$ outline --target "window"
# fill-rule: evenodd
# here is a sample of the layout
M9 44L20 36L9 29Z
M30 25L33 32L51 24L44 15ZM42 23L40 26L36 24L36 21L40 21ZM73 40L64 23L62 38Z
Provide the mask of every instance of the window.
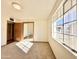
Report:
M72 0L72 6L76 4L77 0Z
M63 4L63 9L59 8L60 10L59 12L62 10L62 11L65 11L63 12L63 15L60 14L60 17L57 18L54 18L56 20L52 23L53 24L54 32L53 36L56 41L59 41L60 43L64 43L64 45L75 52L77 52L77 8L76 8L76 0L67 0L66 3ZM70 4L67 3L70 3ZM72 3L72 4L71 3ZM68 4L68 5L67 4ZM71 5L70 5L71 4ZM68 5L69 5L69 6ZM58 11L57 12L58 12ZM56 16L55 17L56 17Z
M64 12L67 12L71 7L71 0L67 0L67 1L64 5Z
M63 40L63 26L64 28L63 23L64 25L63 21L63 17L61 16L60 18L55 21L54 22L54 31L55 37L53 38L57 39L57 40L62 42Z
M70 47L71 48L75 50L77 50L76 45L77 41L76 43L77 39L77 21L76 12L77 14L76 10L76 6L75 6L67 12L65 13L64 18L64 43Z

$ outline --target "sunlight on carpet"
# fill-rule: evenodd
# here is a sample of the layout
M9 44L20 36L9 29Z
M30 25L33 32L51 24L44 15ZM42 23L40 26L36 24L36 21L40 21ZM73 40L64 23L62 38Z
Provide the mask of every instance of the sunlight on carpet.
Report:
M34 44L32 42L25 40L23 40L21 41L17 43L16 42L16 46L20 48L23 52L28 53L28 52L32 46Z

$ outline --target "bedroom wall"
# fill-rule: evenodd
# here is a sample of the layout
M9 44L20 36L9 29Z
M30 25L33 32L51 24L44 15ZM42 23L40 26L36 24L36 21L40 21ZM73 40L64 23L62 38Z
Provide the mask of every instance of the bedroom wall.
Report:
M42 20L38 19L40 20L24 20L25 21L21 20L23 21L19 20L15 21L16 22L32 22L33 21L34 23L34 41L37 41L48 42L48 34L47 30L48 32L47 27L47 21L46 20ZM1 35L2 33L1 39L2 37L1 41L1 45L3 45L1 46L6 45L7 41L6 43L7 39L7 19L5 17L4 19L2 18L4 20L1 21L2 25L0 26L2 26L1 31L2 29Z
M47 20L37 19L31 19L27 20L29 19L25 20L19 20L21 19L15 21L18 22L34 22L34 41L37 41L48 42L48 26L47 28L48 24Z

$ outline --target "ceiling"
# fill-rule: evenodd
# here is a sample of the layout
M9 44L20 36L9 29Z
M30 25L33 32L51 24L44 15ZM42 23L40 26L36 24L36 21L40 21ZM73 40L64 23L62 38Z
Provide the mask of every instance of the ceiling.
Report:
M49 15L56 1L57 0L2 0L1 3L1 7L2 11L0 12L2 12L2 16L10 17L18 19L46 19ZM13 8L11 4L12 2L16 2L20 4L22 8L21 10L17 10Z

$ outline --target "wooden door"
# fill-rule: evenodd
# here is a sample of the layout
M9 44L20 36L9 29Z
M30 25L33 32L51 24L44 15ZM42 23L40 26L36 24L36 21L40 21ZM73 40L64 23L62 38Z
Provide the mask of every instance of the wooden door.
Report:
M7 44L11 43L15 41L14 38L14 23L9 21L7 23Z
M14 27L14 31L15 39L16 40L18 41L23 40L23 28L24 24L22 23L15 23Z

